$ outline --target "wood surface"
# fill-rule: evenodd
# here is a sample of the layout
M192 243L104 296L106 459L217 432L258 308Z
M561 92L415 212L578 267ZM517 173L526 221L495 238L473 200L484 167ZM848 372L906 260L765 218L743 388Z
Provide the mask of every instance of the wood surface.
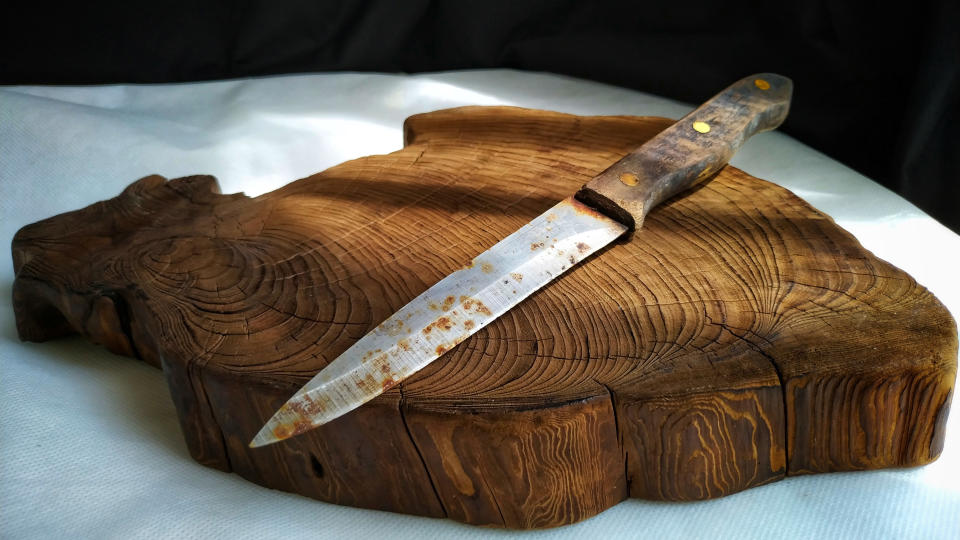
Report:
M579 187L671 122L662 118L582 117L512 108L478 107L440 111L407 119L403 151L350 161L256 198L219 194L213 177L142 178L113 199L27 226L14 237L14 308L21 339L41 341L72 333L163 368L191 455L205 465L232 472L263 485L341 504L515 528L549 527L579 521L630 497L676 501L718 497L798 474L919 465L935 459L941 450L957 360L957 326L942 304L907 274L867 252L848 232L786 190L728 166L710 183L649 213L642 229L591 257L414 376L356 411L289 441L252 450L246 444L275 410L318 370L407 301Z

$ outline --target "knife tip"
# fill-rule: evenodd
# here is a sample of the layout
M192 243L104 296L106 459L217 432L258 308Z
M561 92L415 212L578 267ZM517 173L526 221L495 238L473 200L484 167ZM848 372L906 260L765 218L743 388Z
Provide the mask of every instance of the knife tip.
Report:
M280 441L281 439L274 434L268 421L268 424L263 426L254 438L249 442L248 447L251 448L256 448L266 446Z

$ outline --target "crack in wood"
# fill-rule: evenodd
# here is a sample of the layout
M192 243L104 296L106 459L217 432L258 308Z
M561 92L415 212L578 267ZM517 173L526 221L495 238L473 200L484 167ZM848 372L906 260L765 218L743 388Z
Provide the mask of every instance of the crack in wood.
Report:
M416 441L409 426L406 416L405 405L406 399L403 390L404 383L400 383L397 387L400 394L400 398L398 402L398 410L401 420L410 443L417 455L423 468L424 474L437 501L437 503L443 512L443 518L450 515L439 492L434 478L427 464L422 451Z

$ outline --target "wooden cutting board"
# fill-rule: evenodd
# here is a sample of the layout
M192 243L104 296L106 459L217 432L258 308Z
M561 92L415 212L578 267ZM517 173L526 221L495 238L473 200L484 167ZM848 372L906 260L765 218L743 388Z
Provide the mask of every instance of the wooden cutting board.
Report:
M258 449L246 447L263 422L312 375L402 305L567 195L627 152L671 123L659 118L583 117L505 107L467 107L408 118L403 151L353 160L259 197L220 195L214 177L142 178L116 198L24 227L14 238L14 305L20 338L37 342L77 332L119 354L133 356L163 368L191 455L202 464L239 474L256 483L336 503L515 528L550 527L585 519L628 497L676 501L718 497L797 474L918 465L932 461L941 451L957 360L957 325L937 299L902 271L873 256L834 222L786 190L728 166L709 184L650 213L644 228L574 268L413 377L351 414L292 440Z

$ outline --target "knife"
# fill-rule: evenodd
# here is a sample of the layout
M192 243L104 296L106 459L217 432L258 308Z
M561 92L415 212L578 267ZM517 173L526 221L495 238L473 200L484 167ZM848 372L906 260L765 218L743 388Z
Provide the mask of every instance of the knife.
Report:
M264 446L295 436L339 417L389 389L450 350L552 280L624 234L641 226L648 212L663 201L712 178L752 134L777 128L788 114L793 83L787 78L769 72L742 78L595 177L572 196L566 198L419 295L354 344L312 378L275 413L250 442L250 447Z

